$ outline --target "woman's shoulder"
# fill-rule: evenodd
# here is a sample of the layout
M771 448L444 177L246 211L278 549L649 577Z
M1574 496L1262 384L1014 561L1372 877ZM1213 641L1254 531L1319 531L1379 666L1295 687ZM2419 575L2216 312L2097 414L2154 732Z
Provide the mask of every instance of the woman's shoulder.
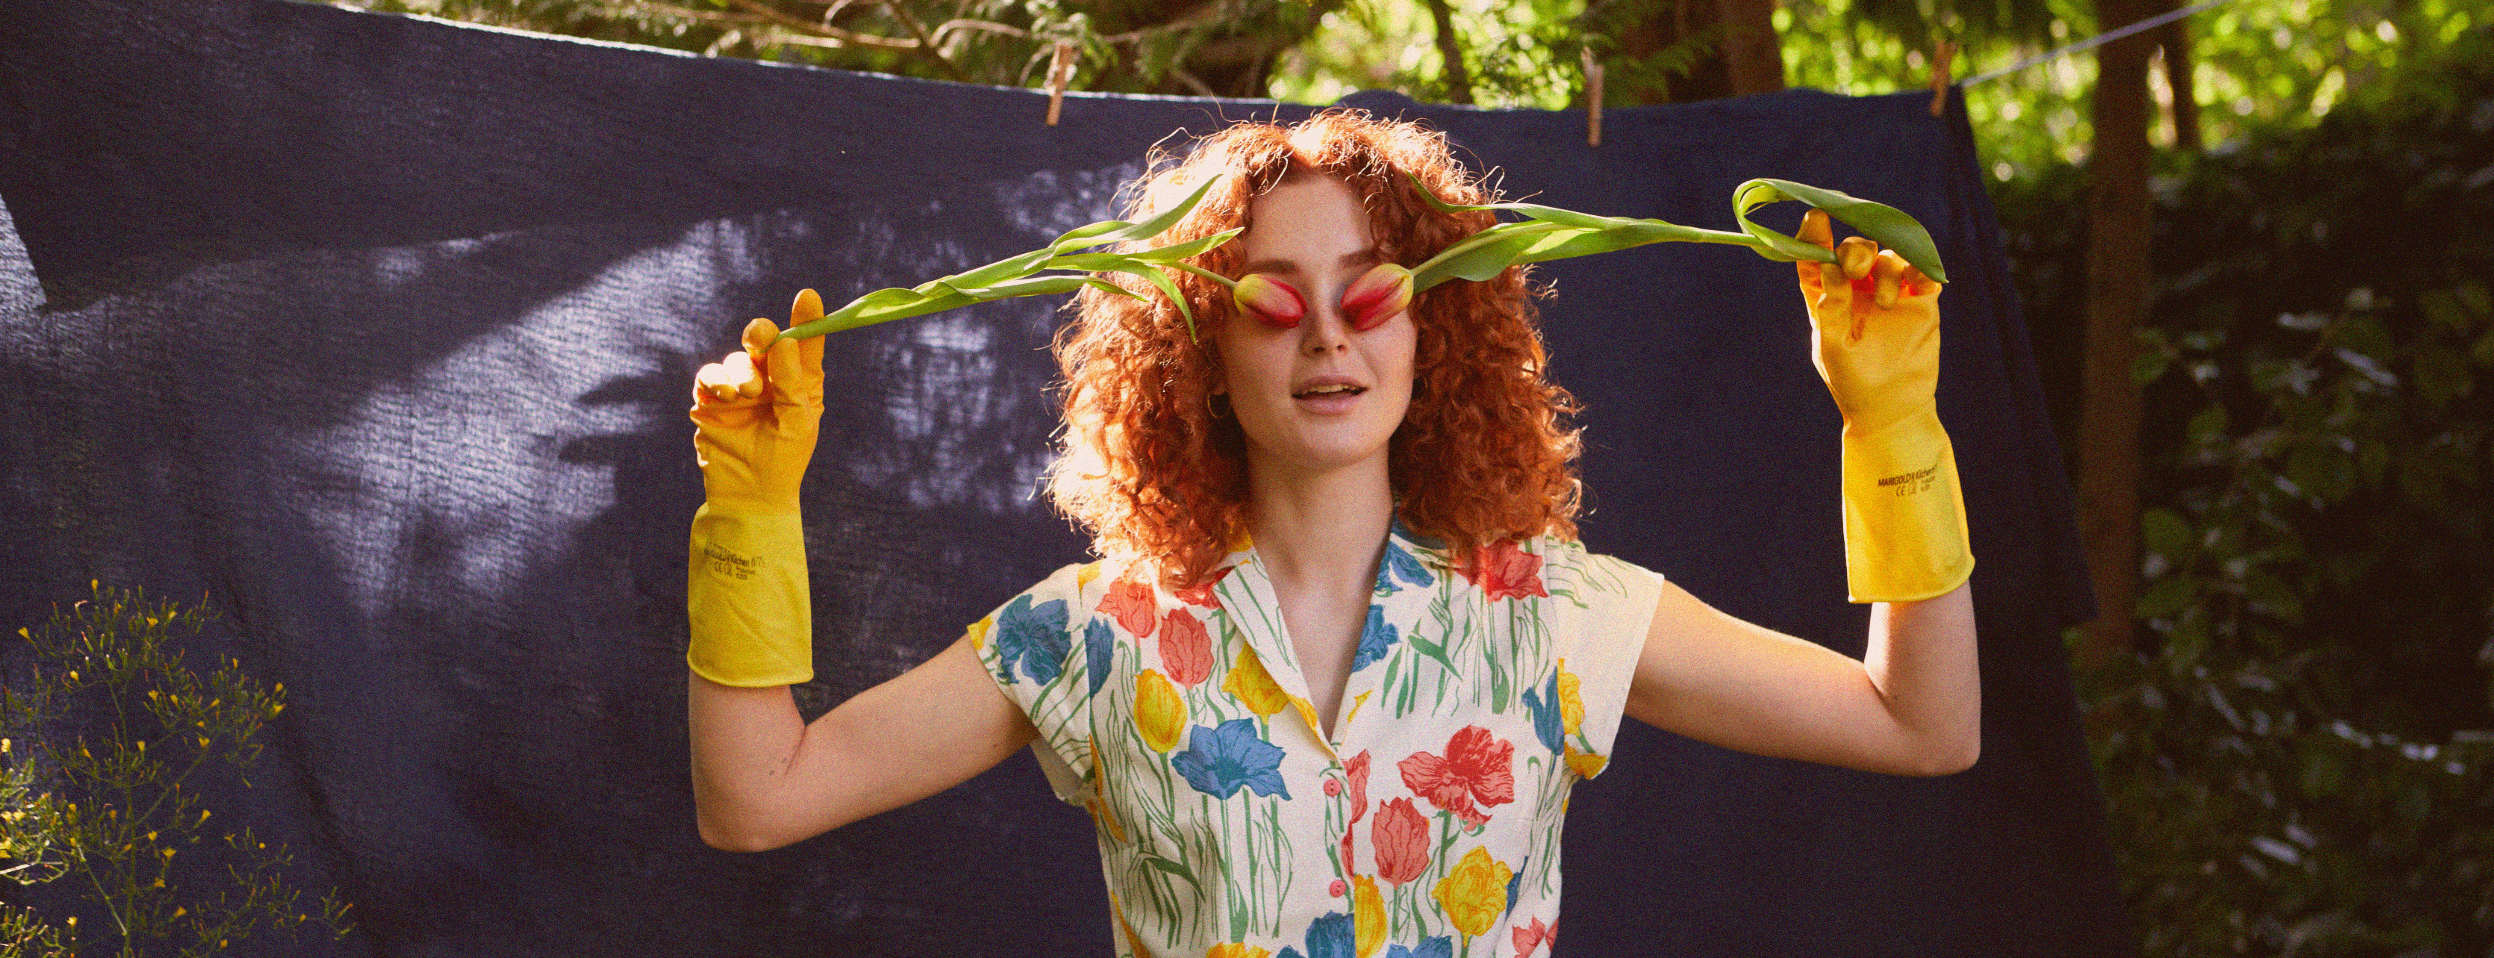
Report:
M1542 575L1552 590L1575 594L1588 591L1626 592L1649 588L1662 579L1661 574L1614 555L1595 551L1578 537L1546 533L1523 541L1519 548L1540 558Z

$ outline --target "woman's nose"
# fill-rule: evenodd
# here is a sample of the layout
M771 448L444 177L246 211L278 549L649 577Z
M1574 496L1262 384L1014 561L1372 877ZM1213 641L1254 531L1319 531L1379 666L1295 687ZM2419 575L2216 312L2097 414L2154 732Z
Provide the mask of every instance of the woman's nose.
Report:
M1321 298L1309 303L1300 327L1303 335L1303 349L1311 355L1347 350L1351 331L1348 321L1339 304L1338 292L1331 298Z

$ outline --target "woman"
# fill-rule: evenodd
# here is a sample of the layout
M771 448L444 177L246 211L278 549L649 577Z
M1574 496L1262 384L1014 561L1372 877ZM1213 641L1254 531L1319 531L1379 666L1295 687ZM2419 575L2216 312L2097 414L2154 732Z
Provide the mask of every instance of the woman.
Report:
M1978 751L1979 699L1962 507L1935 405L1938 288L1895 256L1848 239L1845 265L1799 264L1819 365L1845 418L1848 572L1855 601L1874 601L1866 662L1723 615L1652 573L1577 544L1572 400L1549 382L1523 270L1398 296L1384 263L1411 266L1494 221L1488 213L1433 213L1406 175L1453 203L1483 203L1484 191L1429 130L1332 110L1290 127L1245 123L1203 140L1183 160L1155 156L1137 213L1227 175L1160 244L1246 227L1198 263L1226 277L1262 276L1238 298L1198 275L1175 276L1194 308L1200 341L1168 302L1085 291L1058 349L1068 430L1048 492L1092 533L1101 561L1067 567L1013 599L927 663L802 724L786 686L812 675L796 492L820 411L820 340L774 343L766 320L747 329L751 347L701 372L693 414L709 498L694 523L690 700L696 794L704 840L724 849L773 849L946 789L1033 743L1056 791L1094 816L1121 956L1529 955L1546 947L1559 914L1559 832L1569 789L1606 765L1620 715L1729 748L1882 772L1937 776L1968 767ZM1810 213L1800 235L1828 247L1826 218ZM821 314L810 292L800 296L791 324Z

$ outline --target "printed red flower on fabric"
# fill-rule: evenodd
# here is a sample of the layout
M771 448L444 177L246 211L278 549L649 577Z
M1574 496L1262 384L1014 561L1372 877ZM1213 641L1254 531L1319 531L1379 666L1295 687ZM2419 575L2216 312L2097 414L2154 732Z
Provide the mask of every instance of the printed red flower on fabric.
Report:
M1204 680L1212 670L1212 659L1208 634L1202 622L1184 608L1169 611L1161 626L1160 652L1163 664L1169 678L1184 686L1191 687Z
M1381 804L1371 832L1378 877L1397 886L1419 877L1429 866L1429 822L1408 798L1396 798Z
M1096 610L1110 615L1128 632L1138 638L1149 637L1155 629L1157 609L1152 589L1148 584L1129 579L1120 579L1110 587Z
M1356 874L1354 840L1354 828L1347 824L1339 845L1340 857L1343 873L1348 874Z
M1514 540L1500 540L1479 548L1464 558L1457 568L1460 573L1487 593L1491 600L1547 596L1539 574L1542 558L1524 551Z
M1351 811L1349 822L1356 823L1364 817L1367 801L1367 783L1371 763L1370 752L1364 751L1345 761L1345 776L1349 783Z
M1468 828L1477 828L1488 820L1488 813L1474 805L1491 806L1513 802L1512 743L1498 739L1481 726L1466 726L1451 737L1444 757L1421 751L1397 763L1405 785L1414 793L1423 796L1439 809L1456 814Z
M1528 926L1514 926L1511 930L1515 958L1529 958L1542 944L1553 944L1555 940L1555 930L1549 926L1540 918L1535 917Z
M1202 583L1181 588L1175 590L1174 595L1182 601L1190 605L1209 608L1219 608L1220 606L1215 590L1220 580L1230 572L1226 568L1214 574L1212 578Z

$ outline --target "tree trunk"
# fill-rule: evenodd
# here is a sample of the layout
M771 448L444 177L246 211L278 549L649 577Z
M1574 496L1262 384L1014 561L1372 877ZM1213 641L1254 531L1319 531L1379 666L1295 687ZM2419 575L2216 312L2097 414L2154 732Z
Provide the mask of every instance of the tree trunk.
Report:
M2080 440L2079 512L2098 611L2077 654L2083 666L2097 665L2134 649L2132 612L2138 577L2138 510L2140 394L2131 376L2135 330L2145 322L2151 293L2147 245L2150 229L2147 62L2155 41L2154 35L2135 35L2098 47L2099 74L2092 105L2094 140L2087 167L2089 190L2088 285ZM2109 31L2153 15L2165 6L2157 0L2097 0L2098 23Z
M2202 147L2199 126L2188 23L2188 17L2178 19L2157 30L2167 84L2172 97L2170 115L2175 131L2174 148L2181 152L2198 153Z
M1702 101L1784 89L1779 39L1772 26L1773 0L1595 0L1587 21L1616 32L1617 51L1604 63L1610 86L1629 104Z

